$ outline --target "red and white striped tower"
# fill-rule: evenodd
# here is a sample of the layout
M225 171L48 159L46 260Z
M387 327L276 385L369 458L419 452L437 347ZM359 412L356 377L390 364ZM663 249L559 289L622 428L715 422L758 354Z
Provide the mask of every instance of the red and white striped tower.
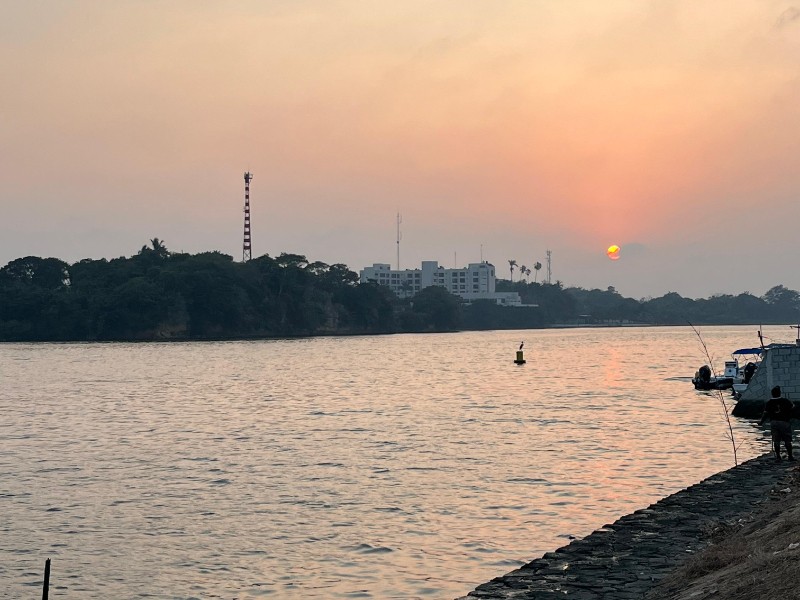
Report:
M250 181L253 179L253 175L249 172L244 172L245 190L244 219L243 257L243 262L247 262L252 258L251 245L250 211L249 192Z

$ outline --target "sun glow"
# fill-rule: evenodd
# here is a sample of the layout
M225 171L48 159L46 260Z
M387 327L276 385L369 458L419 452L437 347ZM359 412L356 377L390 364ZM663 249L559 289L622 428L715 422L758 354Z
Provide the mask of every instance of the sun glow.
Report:
M607 250L607 256L612 260L617 260L620 258L620 254L621 248L617 245L611 245Z

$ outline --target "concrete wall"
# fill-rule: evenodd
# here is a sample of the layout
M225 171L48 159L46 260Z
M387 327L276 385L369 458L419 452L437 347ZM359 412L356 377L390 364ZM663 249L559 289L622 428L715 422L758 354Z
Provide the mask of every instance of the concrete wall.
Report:
M796 346L769 348L753 378L739 400L733 411L734 416L749 418L760 418L765 401L769 399L772 387L779 385L782 391L782 395L795 403L795 413L800 409L800 347Z

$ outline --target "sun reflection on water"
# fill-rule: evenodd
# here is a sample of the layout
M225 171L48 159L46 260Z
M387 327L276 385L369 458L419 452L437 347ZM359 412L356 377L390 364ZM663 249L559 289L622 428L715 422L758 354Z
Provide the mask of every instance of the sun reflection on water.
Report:
M44 556L54 557L54 574L66 589L53 591L53 597L147 594L180 597L210 597L353 598L455 597L485 581L670 493L732 465L717 404L694 391L687 380L703 359L689 328L631 328L498 332L184 344L0 344L0 412L0 527L0 571L10 594L23 597L37 577ZM749 342L748 328L708 328L703 336L720 355ZM737 421L743 458L766 450L761 431ZM526 366L512 364L519 339L526 339Z

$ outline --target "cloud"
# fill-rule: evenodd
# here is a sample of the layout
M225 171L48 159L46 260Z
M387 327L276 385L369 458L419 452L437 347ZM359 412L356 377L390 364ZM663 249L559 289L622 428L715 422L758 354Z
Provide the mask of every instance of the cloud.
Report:
M776 27L781 28L789 25L800 18L800 10L796 7L792 6L787 9L780 14L777 20Z

